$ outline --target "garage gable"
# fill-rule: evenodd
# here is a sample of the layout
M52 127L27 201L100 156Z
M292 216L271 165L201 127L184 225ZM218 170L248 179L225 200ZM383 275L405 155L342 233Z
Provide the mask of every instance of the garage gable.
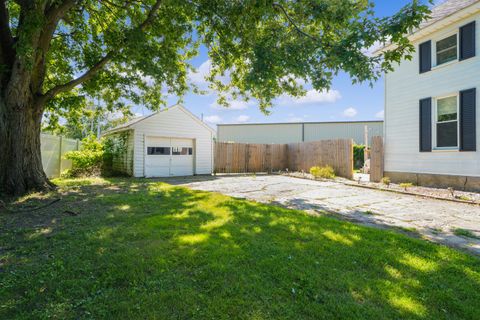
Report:
M215 135L215 130L202 121L181 105L176 105L165 109L161 110L151 115L146 117L135 123L130 126L133 128L140 128L151 125L163 125L166 129L170 128L173 124L180 124L192 126L196 130L205 130Z
M199 174L211 174L213 170L213 139L215 135L215 131L180 105L163 110L142 119L132 124L130 128L134 129L135 140L134 163L134 177L154 177L181 176Z

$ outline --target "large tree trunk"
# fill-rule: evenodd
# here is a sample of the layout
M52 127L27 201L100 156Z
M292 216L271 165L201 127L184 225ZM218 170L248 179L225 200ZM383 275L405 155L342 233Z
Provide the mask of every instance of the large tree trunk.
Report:
M15 94L19 92L14 90L7 93L10 90L6 90L0 94L0 192L15 195L20 195L32 191L48 190L53 188L53 184L49 181L44 172L41 159L40 142L40 137L41 121L43 109L35 105L33 95Z

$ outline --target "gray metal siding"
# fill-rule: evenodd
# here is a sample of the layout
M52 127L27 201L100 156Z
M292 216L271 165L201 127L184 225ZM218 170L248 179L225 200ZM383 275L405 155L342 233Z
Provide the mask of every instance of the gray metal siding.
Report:
M305 124L305 141L314 141L332 139L353 139L355 144L365 144L364 138L365 126L367 126L368 130L369 144L371 144L371 138L374 136L383 136L383 122L352 122L350 123L321 123Z
M301 123L263 124L218 125L217 134L218 140L224 142L253 143L292 143L306 141L313 141L333 139L353 139L356 144L364 144L364 129L367 125L369 138L369 144L371 144L371 137L376 136L383 136L383 121L375 121L373 122L342 122L320 123Z
M271 124L249 125L224 125L226 126L219 125L217 131L217 136L219 141L226 142L249 143L287 143L302 142L302 124L293 123L291 124Z

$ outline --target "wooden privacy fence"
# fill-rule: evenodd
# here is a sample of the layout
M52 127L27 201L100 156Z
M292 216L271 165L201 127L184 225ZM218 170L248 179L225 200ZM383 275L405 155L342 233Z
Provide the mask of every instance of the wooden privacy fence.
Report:
M380 182L383 177L384 173L384 157L383 138L379 136L374 136L376 137L372 137L372 142L370 154L370 181L375 182Z
M325 140L313 142L286 144L252 144L217 142L215 145L215 173L239 173L268 172L284 170L297 171L305 170L307 173L311 167L329 165L333 167L337 175L348 178L353 178L353 143L351 139L341 139L337 140Z
M297 143L289 144L288 147L288 168L292 170L309 172L310 168L314 166L321 166L330 165L335 171L336 175L351 179L353 178L353 141L350 139L338 139L336 140L324 140L312 142Z
M251 144L235 143L217 142L215 145L215 173L237 173L260 172L268 172L285 170L286 166L287 148L287 144Z

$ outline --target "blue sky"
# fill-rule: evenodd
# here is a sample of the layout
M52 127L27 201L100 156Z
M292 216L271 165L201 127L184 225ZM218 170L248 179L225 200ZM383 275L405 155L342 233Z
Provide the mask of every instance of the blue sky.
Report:
M351 81L348 75L341 73L334 79L330 92L323 92L309 91L306 97L295 99L287 97L280 98L275 104L270 115L266 116L259 111L257 106L254 102L246 103L242 101L232 101L231 107L227 109L215 105L216 95L213 93L205 96L189 93L185 96L183 105L200 118L203 113L203 119L213 127L220 123L254 123L277 122L324 121L341 121L374 120L383 119L384 84L382 79L378 80L371 88L368 83L352 85ZM408 0L375 0L375 11L377 16L386 16L394 14L402 7L411 1ZM201 87L206 85L202 76L208 71L208 56L205 48L201 48L199 56L192 61L198 72L191 75L191 80ZM139 115L151 113L146 109L139 106L132 109ZM177 99L173 97L169 99L169 104L175 104Z

